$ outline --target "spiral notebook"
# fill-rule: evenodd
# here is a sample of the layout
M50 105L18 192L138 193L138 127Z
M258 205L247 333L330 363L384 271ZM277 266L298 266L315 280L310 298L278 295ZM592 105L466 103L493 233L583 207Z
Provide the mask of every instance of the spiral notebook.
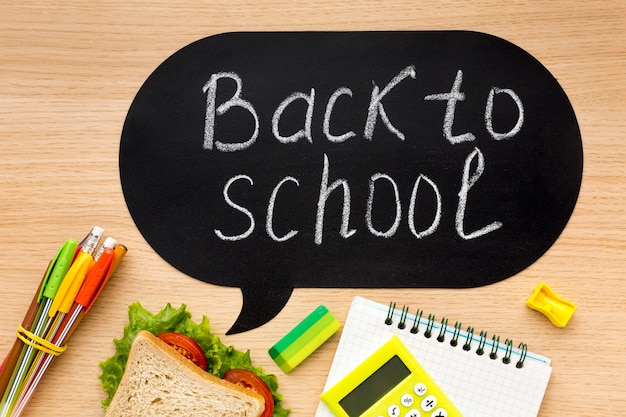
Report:
M448 324L447 318L439 318L418 310L411 312L407 306L385 305L359 297L355 297L350 308L324 390L328 389L390 338L393 333L397 335L465 417L524 417L537 416L552 371L550 359L528 351L525 344L514 344L512 340L505 339L466 327L462 328L460 323ZM320 401L315 417L333 417L332 412Z

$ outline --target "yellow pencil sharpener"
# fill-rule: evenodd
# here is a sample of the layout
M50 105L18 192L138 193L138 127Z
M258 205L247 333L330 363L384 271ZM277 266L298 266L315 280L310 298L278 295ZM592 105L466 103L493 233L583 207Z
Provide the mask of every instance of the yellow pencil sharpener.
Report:
M576 305L572 302L565 299L559 296L545 283L541 283L535 287L533 292L526 302L526 305L530 308L540 312L546 316L554 326L562 328L566 326L576 309Z

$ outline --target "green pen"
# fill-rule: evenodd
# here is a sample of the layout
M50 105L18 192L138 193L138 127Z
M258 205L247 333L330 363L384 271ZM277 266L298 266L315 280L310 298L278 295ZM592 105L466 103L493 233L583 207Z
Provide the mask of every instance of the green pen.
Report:
M36 315L31 331L35 335L42 337L45 333L50 320L48 320L48 311L62 281L70 267L73 261L78 244L77 240L71 239L67 239L50 263L38 296L39 309ZM14 368L8 384L0 402L0 417L9 416L12 410L12 406L17 392L34 356L34 348L30 346L24 345L17 362L19 366Z
M42 297L53 300L63 279L71 265L78 245L77 241L73 239L68 239L59 250L51 263L39 295L38 302L41 302Z

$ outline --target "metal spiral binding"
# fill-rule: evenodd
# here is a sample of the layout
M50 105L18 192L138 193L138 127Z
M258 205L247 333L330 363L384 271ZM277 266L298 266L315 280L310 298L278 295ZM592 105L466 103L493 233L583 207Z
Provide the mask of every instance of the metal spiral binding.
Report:
M426 329L424 335L426 338L430 338L432 335L432 329L434 325L435 317L435 315L431 314L429 314Z
M445 341L445 334L447 327L448 323L448 319L447 318L443 318L441 321L441 326L439 334L436 341L443 342Z
M503 363L508 364L510 363L510 360L512 352L512 339L506 339L505 344L506 348L505 353L505 355L502 360Z
M521 353L520 358L516 364L517 369L518 368L522 368L527 354L527 345L524 343L520 343L518 347L521 349Z
M478 347L476 351L476 354L480 356L484 354L484 348L486 341L487 336L487 332L483 330L481 330L480 334L480 338Z
M393 318L393 311L395 310L396 304L395 302L391 302L388 310L387 317L385 321L385 324L390 325L393 323L392 316Z
M479 334L478 344L474 352L480 356L485 355L485 348L487 344L488 333L482 329ZM471 351L474 338L474 327L468 326L464 336L465 341L461 348L466 351ZM513 339L506 339L504 346L504 355L501 362L505 364L510 364L513 352ZM491 349L488 357L492 360L498 359L498 352L500 349L500 337L493 334L491 342ZM457 321L454 326L451 338L449 342L452 347L456 347L461 336L462 326L461 322ZM422 324L423 310L417 309L410 330L410 334L418 334L420 324ZM448 325L448 318L441 318L441 323L436 340L440 343L445 342ZM424 332L424 337L431 338L436 318L434 314L429 314ZM408 317L409 310L409 306L403 306L400 313L400 318L397 327L402 330L408 327L406 322ZM527 356L528 349L526 344L520 343L517 348L521 351L519 360L514 364L518 368L522 368ZM396 310L396 302L390 302L385 324L390 325L394 324L393 317Z
M450 342L450 345L454 347L457 346L462 324L460 323L462 322L457 321L455 324L454 329L453 336Z
M470 326L467 328L466 335L466 341L464 345L463 346L463 350L467 351L471 350L471 343L473 338L474 332L474 327Z
M399 330L400 329L404 329L406 326L406 319L408 312L409 309L408 306L404 306L402 309L400 321L398 325Z
M419 324L422 317L423 311L418 309L415 315L413 325L410 331L413 334L417 334L419 330Z
M497 352L499 348L500 338L499 336L495 335L494 335L492 339L492 349L490 355L489 354L490 359L494 360L497 359Z

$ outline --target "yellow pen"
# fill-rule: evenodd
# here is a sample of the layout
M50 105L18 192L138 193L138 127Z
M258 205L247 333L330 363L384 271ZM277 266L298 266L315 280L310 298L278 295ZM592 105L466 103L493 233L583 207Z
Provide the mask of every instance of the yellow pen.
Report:
M97 226L92 229L92 230L82 246L81 251L79 252L62 282L55 296L47 316L51 318L55 316L57 312L66 313L70 310L76 296L86 276L95 263L95 261L92 255L105 230Z
M76 258L58 290L48 313L51 318L55 316L58 312L65 313L69 312L71 306L78 291L89 271L95 262L91 255L85 252L80 252Z

